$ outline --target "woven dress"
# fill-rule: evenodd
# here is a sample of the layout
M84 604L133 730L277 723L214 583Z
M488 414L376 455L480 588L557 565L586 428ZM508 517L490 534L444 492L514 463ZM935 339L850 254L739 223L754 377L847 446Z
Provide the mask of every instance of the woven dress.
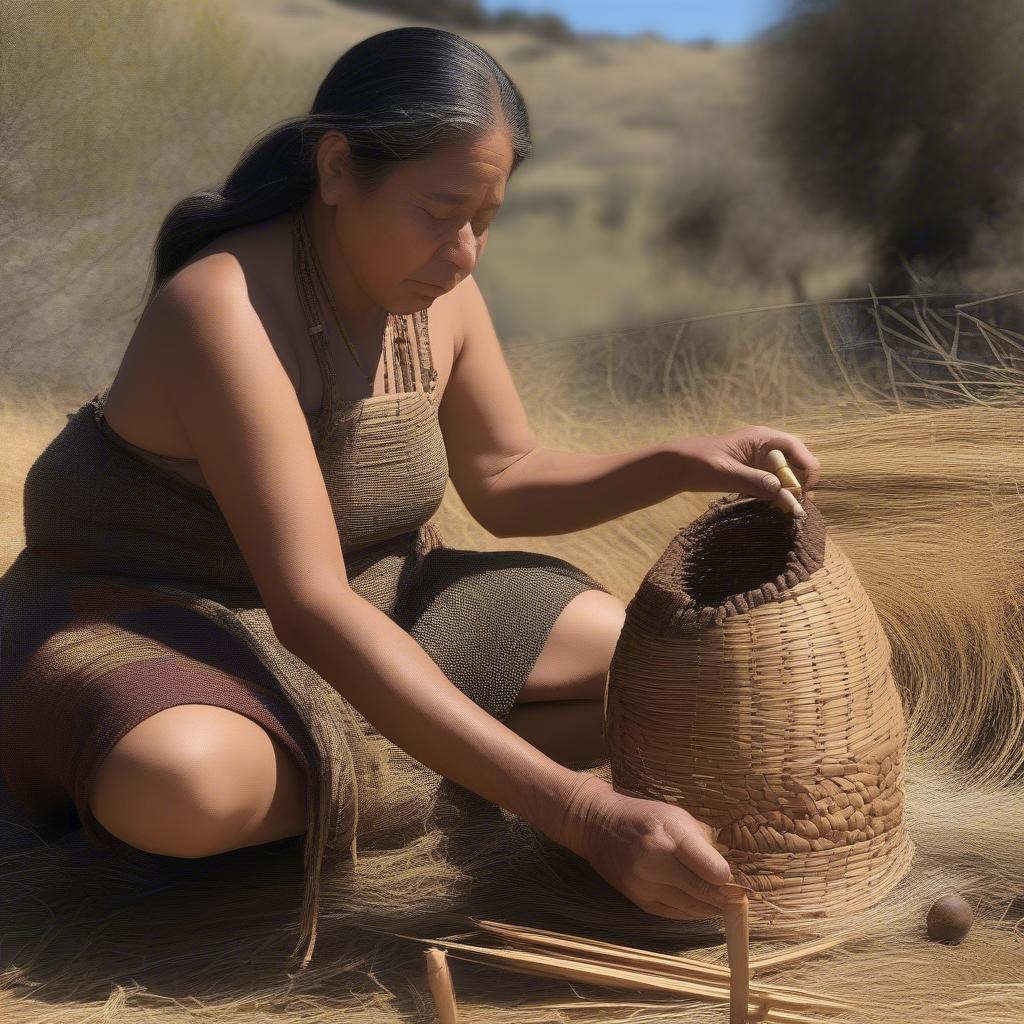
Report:
M304 842L305 886L300 927L308 961L315 940L321 876L330 850L355 858L360 821L383 791L386 768L367 735L381 736L337 691L278 640L246 563L212 493L174 469L182 461L137 448L114 432L102 415L109 385L75 411L30 467L23 487L25 545L0 580L0 771L9 790L45 839L52 840L80 825L96 845L132 849L101 826L89 810L90 788L98 766L117 740L147 717L174 705L200 703L229 708L258 722L292 752L307 777L307 820ZM334 514L351 587L411 634L453 684L492 715L505 722L560 613L578 593L607 587L567 560L534 551L448 549L432 519L444 496L449 470L440 425L426 311L388 315L383 340L385 391L353 400L340 400L319 298L298 240L293 249L295 278L323 382L322 408L307 420Z

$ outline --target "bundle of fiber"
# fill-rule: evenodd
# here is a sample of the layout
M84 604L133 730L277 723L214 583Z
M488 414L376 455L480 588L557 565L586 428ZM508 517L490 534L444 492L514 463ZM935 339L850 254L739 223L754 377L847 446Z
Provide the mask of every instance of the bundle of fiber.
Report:
M851 562L828 533L822 514L807 495L799 499L806 515L798 518L761 499L736 495L719 499L671 540L632 598L609 671L605 725L615 789L678 804L717 830L717 845L732 867L735 880L764 896L750 899L750 921L762 924L848 914L873 904L898 883L909 867L915 850L904 824L904 763L908 738L903 707L890 667L891 646Z
M764 927L750 921L750 963L771 962L765 982L841 1000L854 1009L819 1019L841 1024L1020 1024L1024 1011L1024 534L1024 294L979 302L915 297L854 300L648 324L629 333L508 346L507 356L537 430L553 448L582 451L642 450L667 439L763 424L794 432L821 459L822 477L810 496L864 584L893 649L892 669L907 716L906 827L916 845L911 869L887 895L856 913ZM224 1024L345 1019L346 1024L416 1024L431 1015L421 942L458 938L484 919L705 961L726 971L723 919L679 920L646 912L605 881L588 863L514 815L439 777L363 722L374 763L386 765L364 787L386 816L361 814L358 865L340 857L324 875L321 926L313 958L304 972L287 973L305 886L302 836L193 860L100 850L79 830L47 843L0 793L0 1018L29 1024L192 1020L204 1014ZM721 1024L723 1006L670 992L624 991L471 962L463 951L448 949L452 980L464 1017L486 1024ZM672 536L722 495L688 491L587 530L517 539L489 535L449 487L437 524L449 545L498 550L519 546L571 559L628 602ZM0 427L7 442L0 481L0 550L11 560L23 544L21 495L26 470L81 397L81 385L54 380L0 393ZM935 901L950 893L964 898L975 914L969 935L955 947L928 938L925 921ZM830 944L810 957L791 958L817 940ZM109 366L96 366L95 382L109 379ZM609 778L607 760L593 772Z

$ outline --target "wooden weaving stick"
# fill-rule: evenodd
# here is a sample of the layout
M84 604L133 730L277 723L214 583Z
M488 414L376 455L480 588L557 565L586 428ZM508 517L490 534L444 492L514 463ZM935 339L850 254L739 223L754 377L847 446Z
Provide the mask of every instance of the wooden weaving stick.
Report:
M748 1004L750 992L749 949L749 925L747 888L735 883L725 883L719 886L726 900L723 910L729 968L730 1006L730 1024L748 1024Z
M434 1000L440 1024L458 1024L458 1011L445 950L432 947L425 950L428 984Z
M779 478L783 487L793 492L798 497L803 495L802 486L790 467L783 452L778 449L771 449L767 456L771 468Z

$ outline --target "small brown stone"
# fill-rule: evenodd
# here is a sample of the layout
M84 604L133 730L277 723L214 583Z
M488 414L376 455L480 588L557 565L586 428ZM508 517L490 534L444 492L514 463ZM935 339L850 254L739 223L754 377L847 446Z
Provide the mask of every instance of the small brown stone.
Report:
M926 922L927 932L930 939L954 944L958 944L968 933L973 923L974 915L970 906L960 895L948 894L937 899L928 911Z

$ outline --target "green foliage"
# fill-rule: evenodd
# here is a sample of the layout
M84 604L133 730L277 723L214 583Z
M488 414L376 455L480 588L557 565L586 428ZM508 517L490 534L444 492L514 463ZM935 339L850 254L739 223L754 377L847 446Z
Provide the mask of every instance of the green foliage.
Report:
M763 42L761 84L767 122L796 186L806 195L874 234L885 265L892 271L910 261L936 272L951 272L967 257L982 232L1017 208L1024 153L1024 21L1019 0L898 0L796 0L787 19Z
M0 207L10 210L20 202L29 202L33 213L72 218L123 204L127 196L184 188L184 182L217 177L260 126L287 112L284 102L303 99L289 86L297 80L293 68L250 42L224 4L198 5L187 0L163 0L158 4L128 4L99 0L82 3L39 3L34 0L5 0L0 7L3 73L0 77L0 109L5 110L3 155L20 174L0 175Z
M348 6L367 8L421 21L466 29L481 30L516 31L534 35L554 42L573 43L579 37L560 16L550 13L530 13L507 9L491 13L480 7L477 0L339 0Z
M141 300L153 236L169 206L186 192L221 179L256 132L309 102L310 75L284 54L260 44L227 4L174 0L146 3L106 0L54 3L35 0L0 0L0 246L4 252L0 310L7 343L1 355L6 381L80 379L85 362L110 367L128 337L133 306Z

